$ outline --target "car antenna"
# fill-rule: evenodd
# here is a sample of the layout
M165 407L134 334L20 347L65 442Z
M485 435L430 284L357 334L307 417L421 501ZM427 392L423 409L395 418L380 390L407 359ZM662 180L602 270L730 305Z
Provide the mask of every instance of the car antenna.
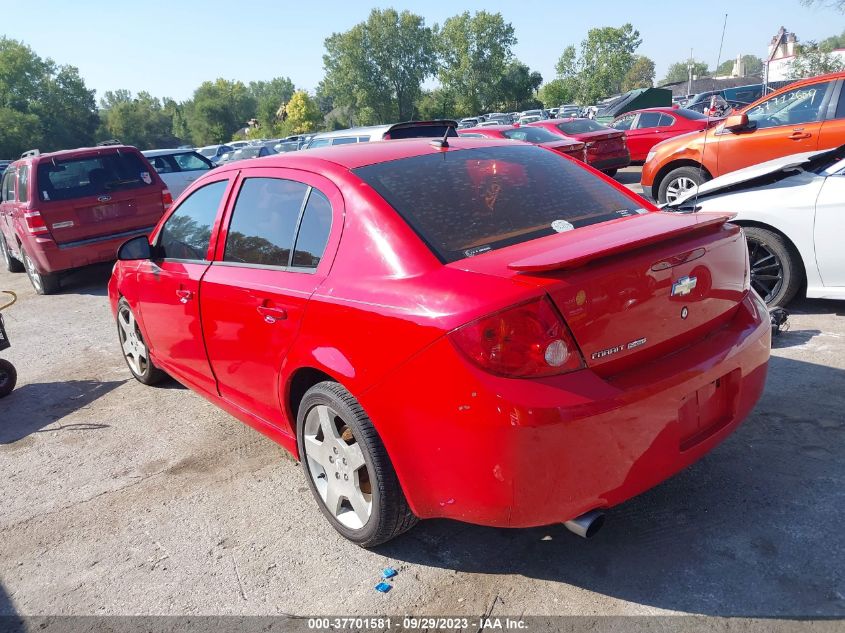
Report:
M449 148L449 146L447 138L450 130L452 126L447 125L446 130L442 139L435 139L430 142L431 145L438 148Z

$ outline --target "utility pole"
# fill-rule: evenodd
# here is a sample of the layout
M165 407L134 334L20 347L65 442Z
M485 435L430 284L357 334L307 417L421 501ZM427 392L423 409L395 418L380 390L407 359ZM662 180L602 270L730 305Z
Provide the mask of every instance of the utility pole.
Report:
M689 61L688 64L688 88L687 95L691 94L693 74L693 68L694 64L693 59L693 49L691 48Z

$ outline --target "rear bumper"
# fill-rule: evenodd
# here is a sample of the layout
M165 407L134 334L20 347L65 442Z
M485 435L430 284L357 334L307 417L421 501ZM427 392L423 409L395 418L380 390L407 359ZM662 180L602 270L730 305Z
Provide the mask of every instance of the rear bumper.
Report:
M588 157L589 165L598 170L620 169L629 166L631 161L630 156L627 152L607 157L603 155L595 158Z
M587 370L545 379L519 380L495 377L470 366L444 337L386 381L363 394L360 400L380 432L413 511L422 518L441 517L500 527L528 527L565 521L592 509L614 506L652 487L701 458L736 429L754 407L764 389L770 348L770 326L763 302L752 293L740 305L732 321L686 349L608 379ZM716 405L704 396L718 381L725 389Z
M53 273L82 267L88 265L116 260L117 249L127 240L140 235L148 235L155 227L143 227L143 228L95 238L62 244L57 244L52 238L32 237L24 242L24 247L31 258L41 273Z

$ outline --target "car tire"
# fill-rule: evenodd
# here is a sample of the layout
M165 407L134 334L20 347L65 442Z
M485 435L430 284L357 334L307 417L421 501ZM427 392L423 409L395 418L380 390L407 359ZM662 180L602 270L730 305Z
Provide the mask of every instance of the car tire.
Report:
M674 169L665 176L661 182L658 191L658 203L664 203L674 201L676 198L690 190L695 186L698 186L711 179L709 175L704 169L686 166Z
M606 170L603 170L603 173L609 177L613 178L616 174L618 170L619 169L610 169Z
M149 351L131 308L125 298L121 297L118 303L116 321L118 333L118 339L127 365L135 379L146 385L153 385L160 382L168 375L154 365L149 356Z
M17 379L16 369L12 363L4 359L0 359L0 398L3 398L9 395L15 387Z
M744 227L751 269L751 285L769 307L785 306L795 297L805 280L803 265L798 254L784 236L776 232L758 227Z
M12 256L5 239L1 233L0 235L0 254L2 257L5 268L8 272L15 273L23 272L26 269L22 263Z
M395 538L415 525L419 521L410 509L384 445L366 413L356 399L339 383L327 381L316 384L305 393L297 413L297 437L300 459L310 488L321 510L333 527L345 538L365 548L373 547Z
M60 282L58 274L54 273L41 273L37 268L34 262L28 255L25 249L21 248L21 253L25 269L31 283L37 294L42 295L47 295L54 294L60 290Z

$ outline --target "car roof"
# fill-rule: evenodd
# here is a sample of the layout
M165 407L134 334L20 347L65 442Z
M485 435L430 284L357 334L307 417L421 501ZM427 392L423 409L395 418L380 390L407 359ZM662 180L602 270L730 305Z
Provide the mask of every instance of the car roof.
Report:
M154 157L166 155L185 154L192 153L196 153L196 150L184 148L180 149L165 149L147 150L140 152L146 157Z
M78 148L26 155L14 160L11 164L21 164L40 161L58 159L67 160L78 156L93 155L97 155L101 153L112 153L116 151L124 151L139 152L136 147L128 145L109 144L99 146Z
M460 132L469 133L475 131L479 131L483 130L490 131L505 131L513 129L518 129L520 126L511 125L507 124L497 124L495 125L489 125L479 126L471 128L465 128L459 131L459 135Z
M230 169L237 170L252 167L270 168L275 167L312 167L316 169L329 163L348 169L355 169L363 166L426 155L495 146L509 146L514 143L509 139L450 137L447 148L439 148L437 139L425 138L402 139L316 148L283 154L277 154L258 159L241 161L216 168L215 173Z

